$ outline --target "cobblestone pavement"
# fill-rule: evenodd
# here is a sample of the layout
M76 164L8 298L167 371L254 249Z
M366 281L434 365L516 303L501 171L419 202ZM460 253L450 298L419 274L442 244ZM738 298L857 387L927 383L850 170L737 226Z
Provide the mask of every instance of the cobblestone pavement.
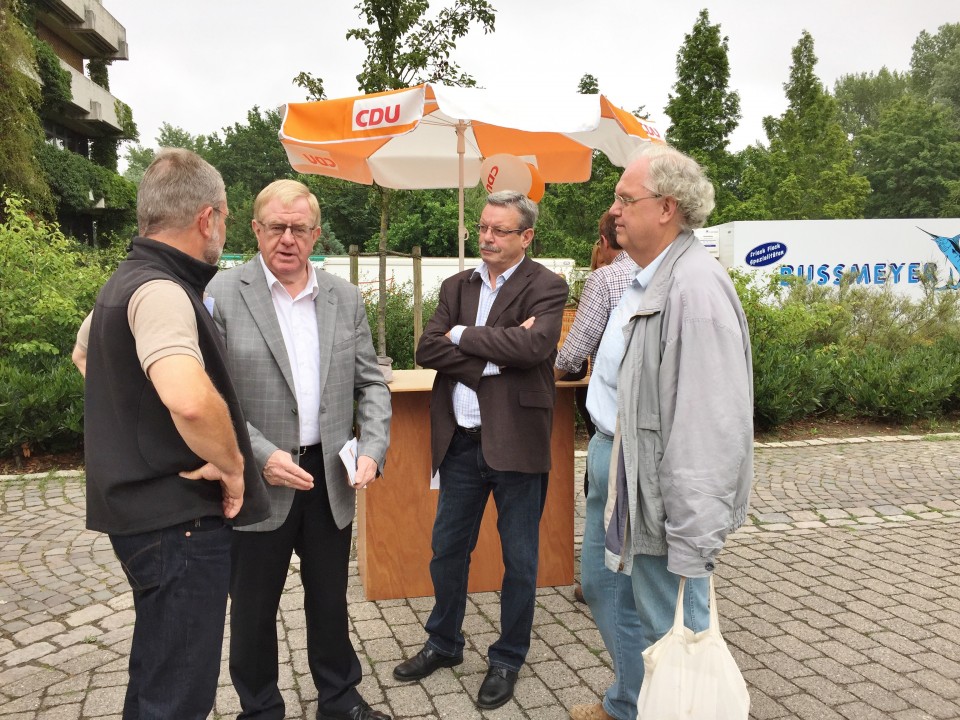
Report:
M908 720L960 718L960 440L872 439L842 442L782 443L758 447L751 522L730 539L717 574L722 628L749 684L753 719L798 718L805 720ZM79 720L120 717L133 618L131 597L106 537L83 529L84 491L80 476L0 478L0 720ZM468 644L464 664L414 684L398 685L390 674L395 663L420 649L430 598L366 603L354 566L349 593L353 636L365 667L361 691L372 704L400 718L498 718L563 719L572 704L596 701L612 678L609 659L587 609L572 600L572 586L539 590L532 648L512 701L497 711L479 712L472 702L485 671L484 650L495 636L499 602L496 593L471 594L464 626ZM302 591L295 565L281 607L281 682L290 718L314 718L315 694L306 664ZM214 717L234 717L239 707L224 670ZM583 497L578 497L577 542L582 531Z

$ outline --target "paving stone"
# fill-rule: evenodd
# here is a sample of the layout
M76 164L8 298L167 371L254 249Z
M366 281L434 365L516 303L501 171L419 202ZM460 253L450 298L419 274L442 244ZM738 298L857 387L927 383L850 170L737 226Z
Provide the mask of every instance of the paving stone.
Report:
M730 536L717 571L723 632L750 685L753 719L826 718L911 720L960 717L960 605L960 576L952 560L960 549L960 507L956 468L960 466L960 441L830 443L757 449L751 513L758 523ZM105 536L84 530L82 479L67 478L43 484L0 483L0 718L15 719L119 720L133 617L132 596ZM572 602L572 586L538 589L532 645L512 703L492 713L477 710L472 700L485 672L487 646L497 638L499 594L471 594L464 623L467 644L464 664L408 686L392 679L392 666L419 650L426 637L422 626L433 605L433 598L369 602L364 599L356 562L351 562L348 589L351 634L365 673L360 689L366 698L397 718L565 719L572 704L597 701L613 679L609 658L587 607ZM307 666L302 584L295 558L280 607L281 686L290 718L313 719L317 696ZM240 710L223 661L216 707L218 717L232 717ZM583 495L577 490L575 542L583 537Z

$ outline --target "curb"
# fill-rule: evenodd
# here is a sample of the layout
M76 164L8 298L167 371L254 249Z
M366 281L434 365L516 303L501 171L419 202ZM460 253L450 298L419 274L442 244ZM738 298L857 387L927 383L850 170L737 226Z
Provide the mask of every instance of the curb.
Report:
M789 448L872 443L928 441L944 441L955 440L960 441L960 433L950 432L919 435L870 436L847 438L816 438L808 440L769 442L754 442L754 449L768 449ZM18 480L28 480L50 478L68 478L81 477L86 473L82 470L52 470L47 472L23 474L14 474L0 475L0 482ZM578 450L574 452L574 458L583 458L587 457L587 451Z

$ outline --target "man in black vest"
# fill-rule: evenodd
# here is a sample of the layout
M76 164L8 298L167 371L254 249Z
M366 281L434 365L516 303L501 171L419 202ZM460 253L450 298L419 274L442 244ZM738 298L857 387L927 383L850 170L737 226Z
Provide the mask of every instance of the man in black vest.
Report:
M269 515L266 493L254 462L245 422L226 368L223 345L203 298L203 290L216 271L226 232L227 204L223 181L215 169L191 151L172 149L162 151L148 168L139 189L137 212L140 236L134 239L126 258L101 290L94 311L81 329L74 358L85 377L85 440L87 483L87 528L107 533L132 587L136 616L123 718L205 719L213 707L219 670L230 569L231 525L258 522Z

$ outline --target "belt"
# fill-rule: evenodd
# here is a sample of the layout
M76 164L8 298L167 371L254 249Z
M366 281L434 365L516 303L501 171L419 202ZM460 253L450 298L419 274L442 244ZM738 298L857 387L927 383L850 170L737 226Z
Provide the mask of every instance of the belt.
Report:
M222 528L226 524L225 519L221 516L205 516L183 522L172 527L177 530L183 530L188 537L192 532L203 532Z
M322 443L318 443L313 445L301 446L291 449L291 454L297 457L301 457L305 455L309 452L314 452L322 450Z
M481 427L479 426L472 428L468 428L458 425L456 428L457 433L477 443L481 442Z

